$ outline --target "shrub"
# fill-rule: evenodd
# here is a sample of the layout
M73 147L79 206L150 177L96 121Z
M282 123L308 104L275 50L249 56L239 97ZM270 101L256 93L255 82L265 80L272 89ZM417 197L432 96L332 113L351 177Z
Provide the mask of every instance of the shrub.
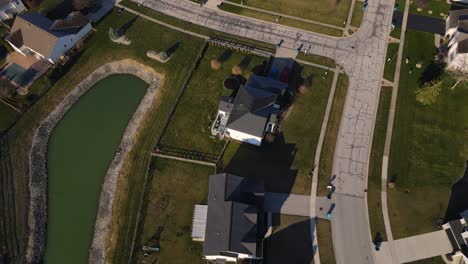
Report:
M210 65L211 63L211 68L214 70L219 70L221 68L221 64L220 61L216 60L211 60Z
M237 65L233 66L232 70L232 74L235 75L242 75L244 71L244 70L241 66Z

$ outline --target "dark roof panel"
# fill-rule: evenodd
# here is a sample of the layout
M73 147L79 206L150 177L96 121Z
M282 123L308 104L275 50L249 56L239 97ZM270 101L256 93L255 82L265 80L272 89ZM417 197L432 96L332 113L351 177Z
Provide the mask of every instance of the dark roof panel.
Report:
M250 204L244 203L245 194L254 195L250 191L263 191L255 181L224 173L210 176L210 183L208 201L208 209L206 230L203 255L218 255L222 252L228 251L253 255L257 254L257 247L256 243L259 230L263 233L263 221L259 220L261 224L259 229L258 222L258 218L259 208L257 203ZM262 193L257 194L262 197ZM251 243L255 243L253 247Z
M449 224L452 230L454 237L454 238L457 242L459 246L459 248L457 249L461 249L461 245L465 244L464 240L461 234L463 231L464 227L460 221L461 220L452 220L454 221L449 221Z

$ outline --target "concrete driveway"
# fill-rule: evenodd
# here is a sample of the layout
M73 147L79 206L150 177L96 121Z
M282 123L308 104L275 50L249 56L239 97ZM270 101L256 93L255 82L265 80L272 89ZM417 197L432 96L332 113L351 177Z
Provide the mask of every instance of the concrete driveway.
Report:
M264 206L264 210L269 212L276 213L301 216L310 216L310 196L302 195L289 194L279 193L274 193L268 192L265 193Z

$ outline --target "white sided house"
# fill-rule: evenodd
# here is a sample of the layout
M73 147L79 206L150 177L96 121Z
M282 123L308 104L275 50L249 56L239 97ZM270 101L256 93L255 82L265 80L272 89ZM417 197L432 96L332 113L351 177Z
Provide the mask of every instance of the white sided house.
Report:
M246 84L240 87L235 97L223 97L218 107L218 114L212 127L211 131L213 136L223 137L226 136L232 139L258 146L260 146L263 138L266 133L276 131L278 119L277 117L280 110L280 106L277 102L285 93L289 84L258 75L251 75Z
M53 21L46 17L36 13L29 13L17 16L10 32L10 35L7 39L8 43L12 46L15 51L25 56L32 55L39 59L45 59L52 63L56 63L66 52L72 48L93 29L88 19L79 12L73 12L63 19Z
M446 35L449 39L447 57L447 69L455 71L468 72L468 9L450 10L446 23Z
M449 221L442 226L448 236L449 240L452 244L453 250L452 254L449 256L452 263L463 264L468 264L468 210L466 210L460 214L461 218Z
M20 13L26 9L24 5L21 1L22 0L0 0L0 21L11 19L17 14Z

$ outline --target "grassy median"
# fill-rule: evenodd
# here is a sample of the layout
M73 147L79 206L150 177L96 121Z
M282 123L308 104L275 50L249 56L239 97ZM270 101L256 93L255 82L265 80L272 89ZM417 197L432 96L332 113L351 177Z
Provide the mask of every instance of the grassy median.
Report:
M384 73L383 75L384 79L389 80L387 81L393 82L394 80L396 64L398 59L398 54L399 44L397 43L389 43L387 47L387 53L385 61Z
M348 88L348 78L346 75L340 74L338 80L330 114L320 156L320 163L318 173L318 177L317 196L325 196L328 192L326 187L328 186L331 178L334 153L336 143L343 112L346 95Z
M244 8L234 5L228 3L224 3L220 9L224 11L240 15L258 19L283 25L306 30L332 36L341 37L344 31L338 29L315 24L310 23L285 17L278 18L278 16L246 8Z
M328 0L321 1L317 0L310 1L296 0L244 0L244 5L246 5L289 15L304 18L338 26L343 26L348 16L351 4L351 0L344 0L340 1ZM232 2L240 3L242 0L232 0Z
M386 136L389 111L392 93L392 87L382 87L381 89L377 115L376 120L369 163L368 184L368 190L367 197L371 234L374 238L378 232L381 234L382 240L387 240L382 211L381 194L382 162Z

